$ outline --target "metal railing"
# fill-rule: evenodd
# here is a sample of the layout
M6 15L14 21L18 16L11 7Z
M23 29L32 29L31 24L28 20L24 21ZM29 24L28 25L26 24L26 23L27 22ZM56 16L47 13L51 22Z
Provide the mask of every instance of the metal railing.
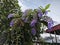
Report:
M53 42L53 38L52 41L52 43L46 42L43 40L42 41L40 37L33 41L33 44L36 45L60 45L60 43L56 42L58 41L56 35L56 33L54 31L56 43ZM3 33L0 37L0 45L7 45L9 44L4 44L5 41L6 43L6 39L7 33ZM50 36L51 37L52 37L51 33Z

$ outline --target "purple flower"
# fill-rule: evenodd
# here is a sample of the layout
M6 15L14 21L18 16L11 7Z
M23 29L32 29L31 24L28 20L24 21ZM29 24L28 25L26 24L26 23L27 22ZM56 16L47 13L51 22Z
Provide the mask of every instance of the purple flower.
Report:
M14 25L14 21L13 19L10 23L10 27L12 27Z
M35 28L31 28L33 29L31 31L32 35L36 35L36 31Z
M52 23L48 22L48 29L51 29L51 24Z
M34 18L31 22L30 26L33 27L34 27L37 22L36 18L35 20Z
M21 19L25 22L29 21L28 20L28 17L21 17Z
M9 14L8 17L9 18L13 17L15 15L13 14Z
M20 18L24 21L25 20L26 22L27 18L26 18L29 11L29 9L28 9L24 11L22 17Z
M48 29L52 29L50 28L53 27L54 22L53 22L52 18L48 17L49 16L44 16L43 19L45 22L48 22Z
M24 21L24 22L28 22L28 17L26 17Z
M42 17L43 14L42 13L38 13L38 17Z
M47 15L48 14L48 10L47 12L46 10L44 14Z
M51 29L52 28L54 23L53 22L52 20L48 22L48 29Z
M30 9L28 9L24 11L22 17L26 17Z
M42 17L43 14L41 10L39 9L37 10L38 14L38 17Z

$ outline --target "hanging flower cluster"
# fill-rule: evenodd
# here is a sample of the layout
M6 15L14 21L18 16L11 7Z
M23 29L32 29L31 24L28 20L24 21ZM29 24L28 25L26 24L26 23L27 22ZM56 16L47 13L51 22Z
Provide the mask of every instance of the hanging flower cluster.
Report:
M14 17L14 14L10 14L9 13L8 18Z
M52 19L53 18L47 17L49 16L45 16L44 15L43 20L47 22L48 25L48 29L51 30L52 26L53 28L54 23Z
M33 9L28 9L23 12L22 11L22 16L18 18L20 19L17 18L14 18L10 23L10 27L16 27L14 28L20 27L22 29L19 29L24 31L22 32L25 36L25 32L27 34L27 33L32 36L29 37L35 36L39 36L36 34L41 34L37 32L41 31L40 30L41 24L42 22L41 21L47 22L48 27L47 25L48 29L52 29L51 28L53 25L53 21L49 16L48 18L47 13L50 11L46 9L50 8L49 7L49 3L44 9L42 8L31 10ZM14 15L13 14L9 14L8 17L9 18L13 17ZM17 27L15 26L13 25L17 25ZM28 36L29 35L27 35L27 36Z

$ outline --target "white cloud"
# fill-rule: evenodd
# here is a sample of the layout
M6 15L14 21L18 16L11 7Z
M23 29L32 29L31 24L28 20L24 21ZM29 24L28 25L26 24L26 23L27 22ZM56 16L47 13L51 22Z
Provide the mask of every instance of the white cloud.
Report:
M25 9L30 8L26 6L19 0L18 1L18 2L21 7L22 11L27 10Z

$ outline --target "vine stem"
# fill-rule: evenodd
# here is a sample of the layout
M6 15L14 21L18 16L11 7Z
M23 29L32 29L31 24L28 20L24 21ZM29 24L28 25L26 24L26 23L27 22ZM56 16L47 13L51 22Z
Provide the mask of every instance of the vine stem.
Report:
M18 36L17 38L16 45L18 45Z

